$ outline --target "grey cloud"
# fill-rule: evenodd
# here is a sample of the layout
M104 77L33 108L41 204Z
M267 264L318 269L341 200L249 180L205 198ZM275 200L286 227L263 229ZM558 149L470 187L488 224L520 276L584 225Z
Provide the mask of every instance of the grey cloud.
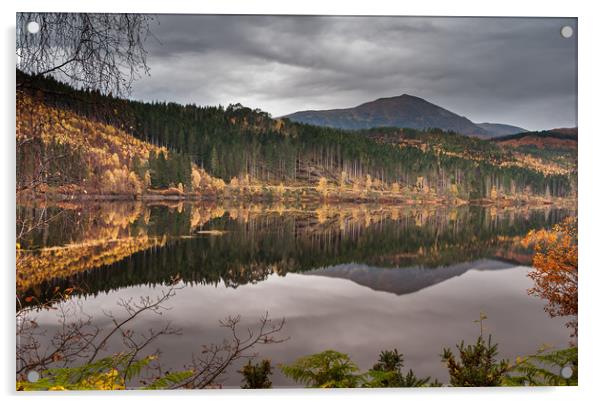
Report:
M576 38L565 40L559 34L560 26L569 24L577 28L575 19L506 18L335 17L295 16L222 16L160 15L154 30L157 40L148 42L151 76L136 82L133 96L137 98L226 105L237 102L266 110L276 116L299 110L348 107L378 98L406 93L417 95L476 121L497 121L535 129L576 125Z

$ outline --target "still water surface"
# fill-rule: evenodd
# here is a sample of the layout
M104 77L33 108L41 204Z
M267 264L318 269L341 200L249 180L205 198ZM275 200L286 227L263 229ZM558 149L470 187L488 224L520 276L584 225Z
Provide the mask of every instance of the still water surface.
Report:
M202 344L219 343L230 334L218 322L230 315L242 315L241 329L252 328L266 311L272 319L286 318L281 336L290 338L284 343L260 346L255 350L261 358L270 358L273 364L288 363L301 356L330 349L347 353L365 371L375 362L381 350L396 348L404 354L406 368L411 368L420 376L433 376L446 383L447 377L439 357L444 346L453 346L461 340L475 341L480 327L473 321L486 312L485 333L492 334L502 357L512 358L535 352L543 343L564 348L568 342L569 332L564 326L565 319L551 319L543 310L544 302L525 293L533 283L527 276L531 254L519 242L528 230L551 226L572 212L560 209L496 209L477 207L446 208L392 208L369 206L324 206L313 208L288 208L280 206L199 206L189 205L157 206L106 204L96 207L68 207L59 220L23 243L34 255L55 263L50 247L62 247L60 258L68 257L47 276L28 282L27 269L22 267L17 289L43 300L54 287L79 286L73 302L99 326L111 326L104 313L121 314L120 299L159 295L171 277L179 276L179 288L162 315L146 314L131 326L136 332L159 328L168 321L182 333L160 338L151 349L160 349L163 367L181 369ZM51 333L57 326L56 312L40 312L37 322ZM240 384L239 363L221 380L224 387L235 387ZM273 377L274 387L295 385L276 370ZM120 350L116 344L108 350Z

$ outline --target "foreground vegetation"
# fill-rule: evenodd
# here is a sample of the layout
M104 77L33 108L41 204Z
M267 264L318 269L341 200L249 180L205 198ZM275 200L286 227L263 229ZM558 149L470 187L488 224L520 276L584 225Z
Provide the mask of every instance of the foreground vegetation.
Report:
M578 382L578 349L574 347L556 350L542 349L535 354L516 358L514 363L498 359L497 344L491 343L491 334L486 340L481 334L474 344L456 344L457 354L449 348L444 348L441 359L448 371L450 382L444 386L458 387L541 386L576 386ZM212 377L209 383L198 385L192 383L199 374L195 369L167 372L145 379L140 379L141 373L154 361L158 360L156 354L137 359L134 352L117 354L77 367L51 368L42 373L42 378L34 382L22 380L17 382L17 390L121 390L134 380L138 380L143 390L185 388L221 387ZM377 388L444 387L442 383L430 377L419 377L410 369L404 372L404 356L395 349L382 351L376 363L366 372L362 372L347 354L329 350L299 358L294 363L278 366L283 374L303 386L314 388ZM255 363L251 359L238 371L243 377L241 388L254 389L271 388L273 368L270 361L265 359Z
M551 351L542 351L524 358L517 358L515 363L511 365L508 360L497 360L497 344L491 344L491 336L486 340L480 335L474 344L465 345L464 341L457 345L458 357L449 348L445 348L441 356L444 364L448 368L449 380L447 386L456 387L536 386L577 385L577 347ZM361 374L356 364L351 361L348 355L334 351L327 351L301 358L291 364L281 366L282 373L307 387L320 388L343 388L440 387L444 385L437 380L429 377L419 378L411 369L404 373L402 369L404 365L403 355L396 350L382 351L378 360L371 369ZM267 369L264 362L261 369Z

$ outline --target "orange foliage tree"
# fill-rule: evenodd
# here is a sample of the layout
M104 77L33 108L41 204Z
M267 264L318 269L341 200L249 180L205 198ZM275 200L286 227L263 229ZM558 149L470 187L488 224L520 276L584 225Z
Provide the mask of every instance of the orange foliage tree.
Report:
M545 309L552 317L559 316L576 316L578 312L578 241L577 218L571 216L555 226L551 231L545 230L531 231L523 241L523 245L534 245L535 253L533 260L534 270L527 275L534 281L535 286L529 290L530 294L538 296L548 301ZM568 322L566 327L572 327L574 331L573 336L577 336L577 319Z

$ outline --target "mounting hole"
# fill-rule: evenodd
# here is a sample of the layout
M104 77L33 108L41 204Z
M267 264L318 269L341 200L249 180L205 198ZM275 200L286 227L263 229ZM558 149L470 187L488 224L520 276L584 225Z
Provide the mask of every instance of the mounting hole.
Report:
M563 26L560 31L562 37L567 39L572 37L574 32L572 27L567 25L568 26Z
M564 366L561 370L561 376L565 379L569 379L573 375L573 371L571 366Z
M32 383L33 383L37 382L40 378L40 374L36 371L29 371L27 375L27 380Z
M34 21L30 21L27 25L26 27L28 32L31 34L35 34L39 32L40 28L40 26L38 22Z

